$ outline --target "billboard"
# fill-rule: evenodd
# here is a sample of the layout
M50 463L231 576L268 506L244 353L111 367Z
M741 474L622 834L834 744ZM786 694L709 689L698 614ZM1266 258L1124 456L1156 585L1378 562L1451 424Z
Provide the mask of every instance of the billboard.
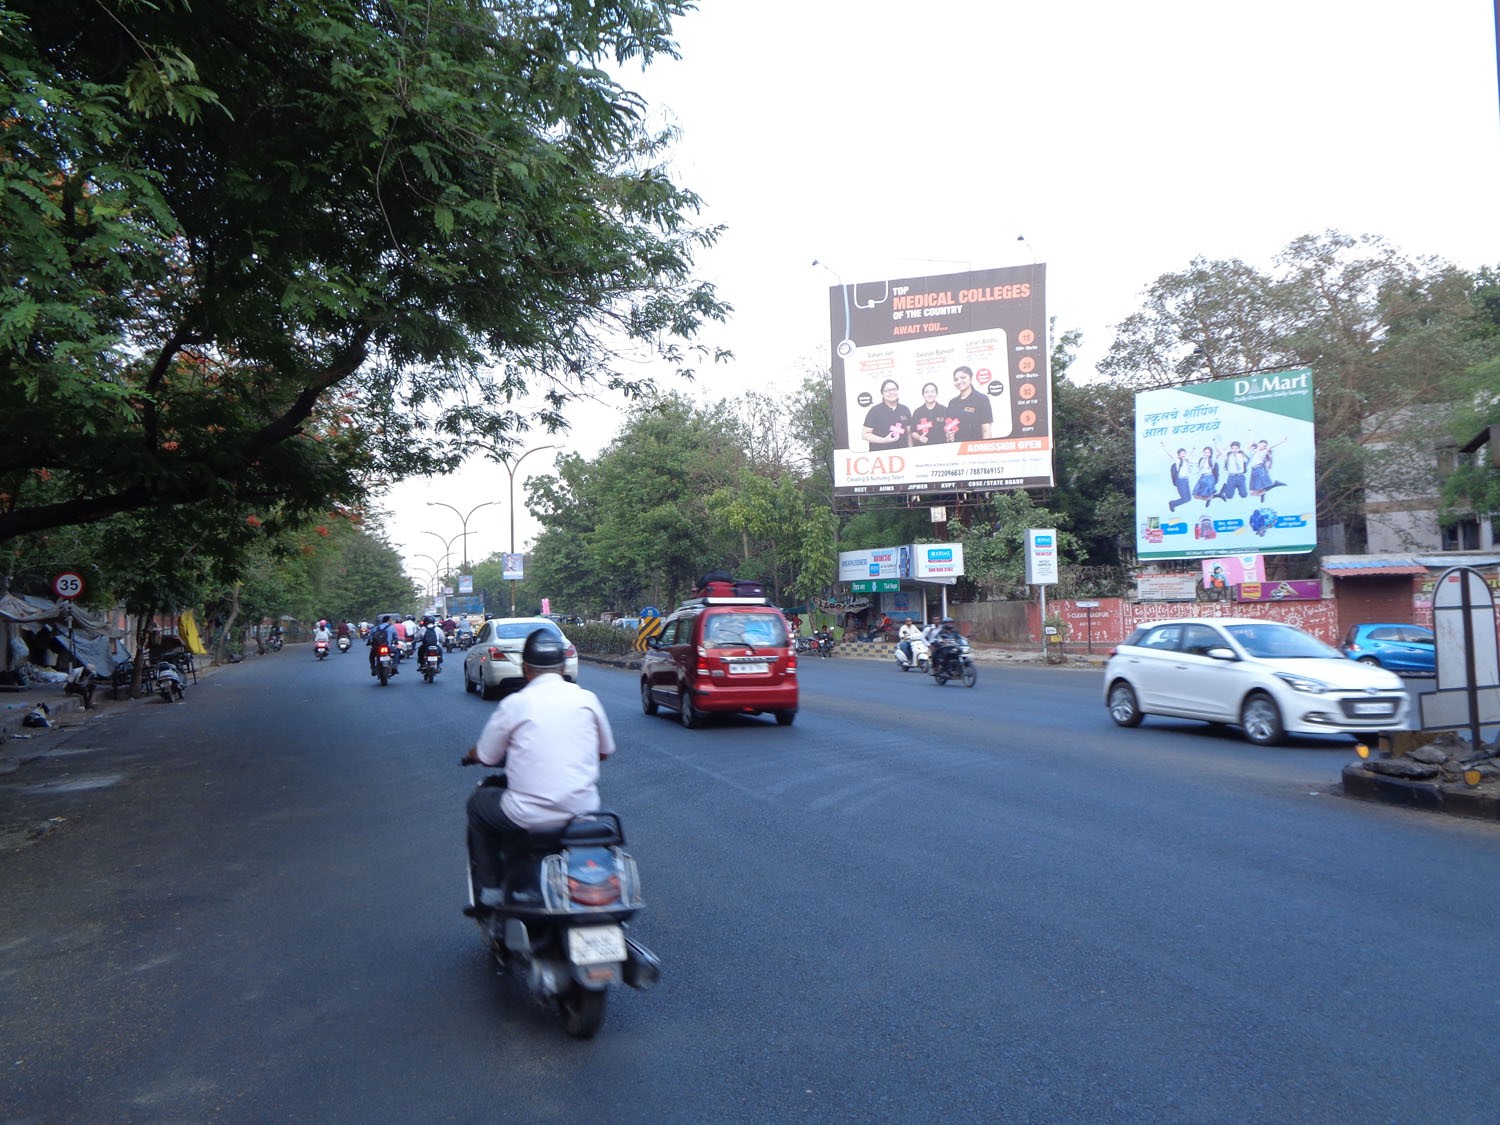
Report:
M1312 552L1317 540L1312 371L1298 370L1248 374L1218 381L1139 393L1135 400L1137 555L1140 560Z
M834 495L901 495L1041 487L1053 485L1051 394L1044 294L1044 264L844 284L830 287L834 441Z

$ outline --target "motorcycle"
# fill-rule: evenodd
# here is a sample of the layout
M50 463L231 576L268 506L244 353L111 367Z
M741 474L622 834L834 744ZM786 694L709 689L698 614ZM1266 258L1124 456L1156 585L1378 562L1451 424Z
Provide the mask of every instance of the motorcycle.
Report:
M603 1024L610 987L620 983L644 991L660 980L660 959L626 934L628 924L643 905L636 862L624 849L625 840L620 816L608 809L577 816L563 828L529 833L524 849L504 852L505 875L498 905L481 905L477 900L471 875L468 915L475 918L502 972L514 972L525 984L533 1001L560 1012L566 1032L578 1038L591 1038ZM505 787L504 771L486 777L479 785Z
M433 683L435 677L441 670L442 657L438 647L433 644L424 649L421 662L421 672L426 683Z
M283 638L280 633L270 634L267 643L267 647L273 652L278 652L282 650L283 644Z
M326 658L329 650L329 646L327 640L320 640L315 642L315 658L320 661Z
M155 668L155 687L163 702L170 703L183 700L186 682L180 670L169 661L163 661Z
M918 636L906 642L898 642L893 651L894 658L900 670L904 673L915 667L922 673L928 673L930 665L930 651L927 642ZM903 644L909 644L911 652L909 657L903 652Z
M380 686L387 686L390 678L395 672L395 662L388 644L380 642L375 649L375 659L372 673L378 677Z
M966 638L959 636L936 645L931 658L931 673L940 687L950 679L961 681L966 687L973 688L977 682L977 672L972 657L970 645Z
M819 630L813 633L813 640L820 658L828 658L832 656L834 643L831 631L827 630Z
M340 635L337 640L337 646L340 653L343 654L349 652L351 647L351 642L348 635Z

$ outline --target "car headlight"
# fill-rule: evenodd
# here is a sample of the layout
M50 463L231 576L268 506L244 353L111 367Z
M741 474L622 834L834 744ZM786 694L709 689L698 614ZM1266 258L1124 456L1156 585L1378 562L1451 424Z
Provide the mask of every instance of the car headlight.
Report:
M1333 686L1322 681L1310 677L1287 672L1277 672L1276 676L1295 690L1306 693L1320 694L1335 690Z

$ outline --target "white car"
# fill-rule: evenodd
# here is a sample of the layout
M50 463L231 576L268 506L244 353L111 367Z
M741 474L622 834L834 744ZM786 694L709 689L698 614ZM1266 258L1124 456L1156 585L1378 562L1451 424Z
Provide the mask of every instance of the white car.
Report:
M1147 714L1240 725L1247 739L1258 745L1275 745L1287 733L1341 733L1364 737L1405 727L1409 702L1401 678L1389 671L1356 663L1334 648L1290 625L1254 618L1194 618L1160 622L1140 627L1113 652L1105 667L1104 695L1111 718L1122 727L1137 727Z
M464 653L463 667L465 692L480 692L483 699L495 699L508 691L523 687L522 653L526 639L534 630L543 629L566 644L567 657L564 672L569 681L576 682L578 675L578 651L553 621L544 617L520 618L496 618L485 622L476 634L473 644Z

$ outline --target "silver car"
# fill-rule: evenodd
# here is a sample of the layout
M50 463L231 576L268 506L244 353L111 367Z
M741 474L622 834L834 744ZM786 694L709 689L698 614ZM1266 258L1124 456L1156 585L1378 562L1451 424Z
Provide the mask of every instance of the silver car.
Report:
M544 617L497 618L484 622L476 634L473 644L464 653L463 669L465 692L479 692L484 699L496 699L507 692L523 686L522 653L526 639L534 630L542 629L566 644L567 657L564 674L569 681L576 682L578 674L577 650L553 621Z
M1293 626L1255 618L1194 618L1159 622L1139 628L1113 652L1105 668L1104 698L1111 718L1122 727L1136 727L1147 714L1239 725L1250 742L1274 746L1287 733L1341 733L1364 737L1406 727L1408 700L1402 681L1394 673L1348 660L1341 652Z

